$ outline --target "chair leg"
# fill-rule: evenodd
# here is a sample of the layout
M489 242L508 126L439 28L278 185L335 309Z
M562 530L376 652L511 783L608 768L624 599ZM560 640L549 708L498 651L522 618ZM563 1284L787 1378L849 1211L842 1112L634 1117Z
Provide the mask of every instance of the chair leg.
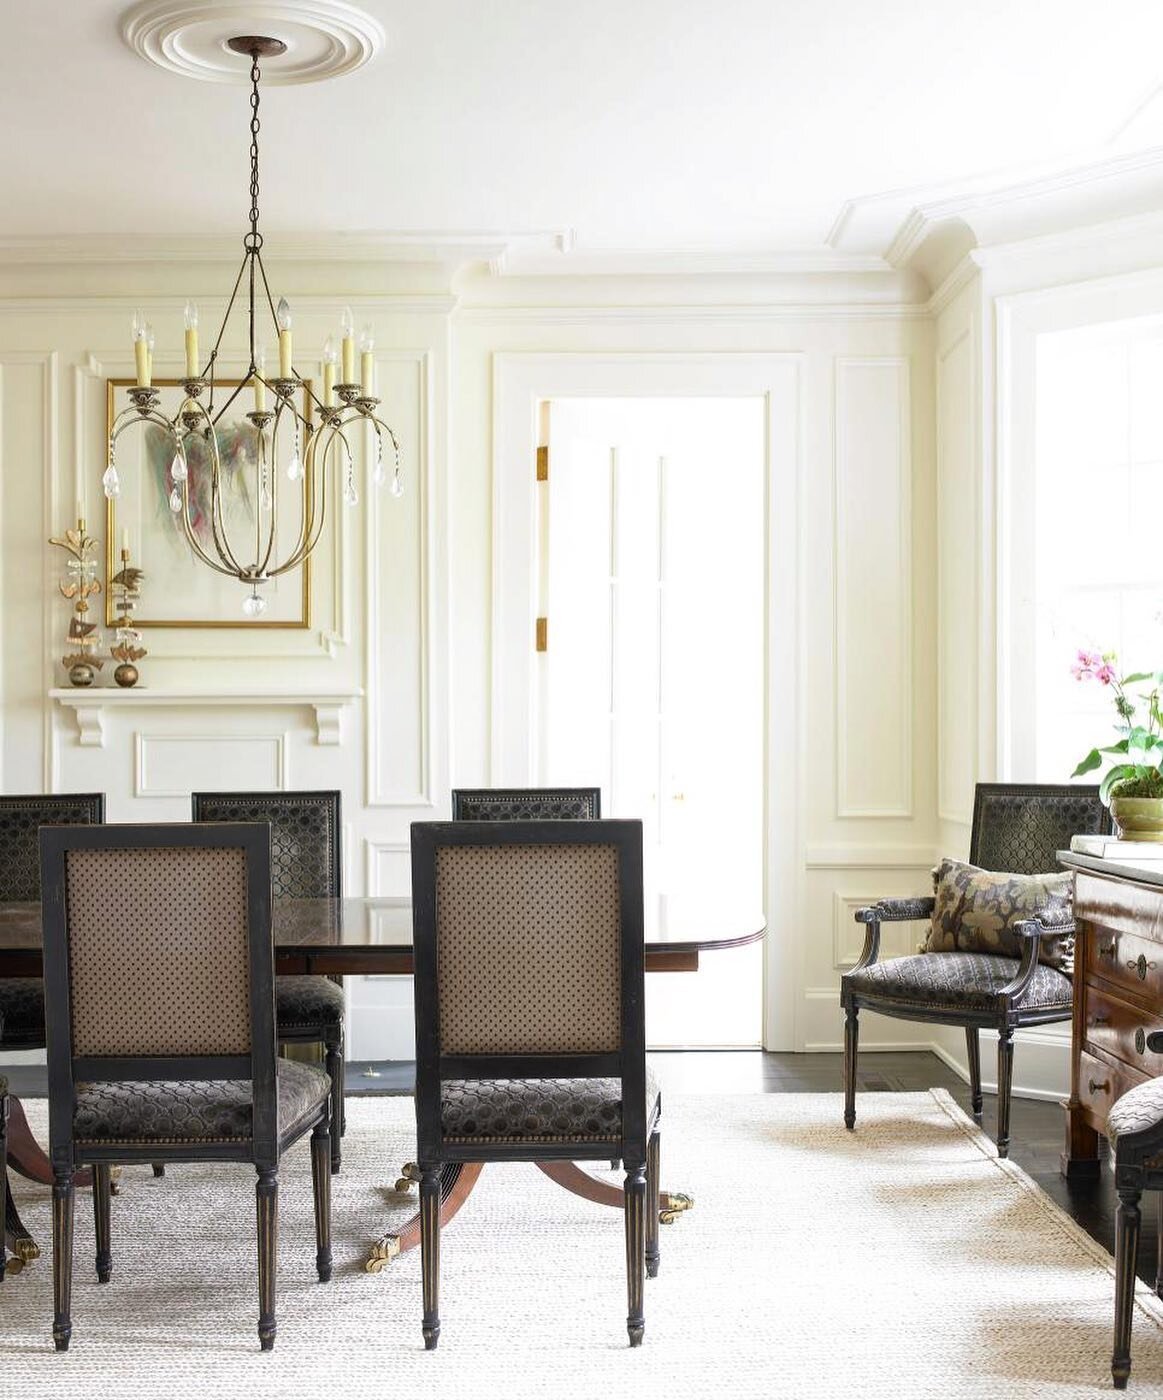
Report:
M110 1281L112 1265L111 1242L111 1167L109 1163L98 1163L93 1166L93 1196L96 1248L96 1269L99 1282L106 1283Z
M259 1299L260 1309L258 1329L261 1349L266 1351L273 1350L276 1331L277 1227L278 1203L278 1168L257 1167L258 1179L256 1187Z
M156 1178L164 1178L166 1173L166 1168L164 1163L153 1163L152 1166L153 1176Z
M983 1100L981 1078L979 1032L977 1027L967 1025L965 1029L970 1082L972 1114L976 1123L981 1124L983 1115Z
M54 1309L53 1335L56 1351L68 1350L72 1330L71 1317L74 1211L74 1194L73 1173L71 1167L66 1170L54 1169L52 1205Z
M1013 1066L1013 1027L1004 1027L999 1031L998 1057L997 1156L1003 1159L1008 1156L1010 1133L1010 1113Z
M641 1344L644 1333L644 1318L643 1295L644 1291L646 1172L644 1163L627 1164L624 1190L625 1236L628 1305L627 1324L630 1346L635 1347Z
M844 1105L844 1120L846 1128L853 1129L855 1122L855 1104L858 1038L858 1007L850 1004L846 1009L846 1017L844 1035L844 1052L843 1067L845 1100Z
M423 1304L423 1336L426 1350L434 1350L437 1346L440 1333L439 1300L441 1178L439 1163L423 1162L420 1166L420 1182L419 1186Z
M1155 1291L1158 1297L1163 1298L1163 1191L1156 1192L1157 1224L1157 1253Z
M7 1129L9 1113L9 1104L6 1078L0 1075L0 1286L4 1282L7 1261L6 1226L8 1207L7 1149Z
M325 1068L331 1082L331 1113L330 1136L331 1167L332 1173L339 1173L341 1165L341 1143L344 1127L344 1089L345 1067L342 1033L337 1039L325 1042Z
M324 1117L314 1129L311 1140L312 1177L317 1250L316 1258L318 1276L321 1282L330 1281L332 1274L331 1226L331 1196L330 1123L328 1117Z
M1130 1349L1137 1256L1141 1218L1139 1206L1140 1189L1120 1189L1116 1220L1115 1272L1116 1277L1114 1339L1111 1368L1114 1387L1120 1389L1126 1389L1131 1367Z
M660 1131L657 1127L650 1137L647 1150L645 1226L645 1263L647 1278L657 1277L660 1265L660 1247L659 1242L660 1228Z

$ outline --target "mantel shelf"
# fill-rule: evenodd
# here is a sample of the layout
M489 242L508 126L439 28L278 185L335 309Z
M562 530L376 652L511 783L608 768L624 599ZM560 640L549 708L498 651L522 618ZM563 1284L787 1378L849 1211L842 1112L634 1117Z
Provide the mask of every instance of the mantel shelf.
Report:
M270 687L257 689L213 689L189 687L136 687L63 687L50 689L49 696L60 705L74 711L81 747L103 747L105 742L104 718L107 707L148 708L159 706L257 706L310 707L314 712L317 744L328 746L341 745L343 710L364 694L361 688L337 691L283 689Z

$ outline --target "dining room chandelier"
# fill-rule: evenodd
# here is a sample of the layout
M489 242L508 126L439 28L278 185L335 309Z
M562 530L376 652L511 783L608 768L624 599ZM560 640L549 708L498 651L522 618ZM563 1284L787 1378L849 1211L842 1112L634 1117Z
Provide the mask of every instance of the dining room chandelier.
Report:
M199 364L197 307L187 302L185 318L185 369L182 400L172 419L160 410L161 396L152 381L153 331L139 311L133 321L136 384L127 390L130 404L117 415L110 428L107 465L102 482L107 499L118 496L121 486L117 465L117 440L130 428L151 426L165 434L167 500L196 559L219 573L239 579L249 590L242 604L244 615L255 619L267 609L262 586L302 564L317 546L326 526L330 473L343 471L343 498L350 507L359 504L351 431L363 423L374 440L373 485L380 486L387 478L385 455L392 454L390 494L401 495L400 448L393 430L377 415L379 400L374 393L374 339L369 326L361 333L361 373L356 380L354 324L349 309L342 314L339 355L330 336L323 349L322 394L318 396L292 365L292 314L284 297L275 304L263 265L259 213L260 60L287 51L281 39L243 35L226 41L231 51L251 57L250 229L243 239L244 254L216 340L204 366ZM229 483L233 495L244 487L253 519L239 523L224 506L228 487L216 427L247 386L254 392L254 408L245 415L253 427L253 447L233 470L248 473L246 481ZM245 281L250 363L220 407L215 402L216 367L223 339ZM268 313L278 348L278 374L268 378L260 325ZM282 482L298 503L298 528L279 529ZM189 449L196 441L204 446L198 454L209 479L192 492Z

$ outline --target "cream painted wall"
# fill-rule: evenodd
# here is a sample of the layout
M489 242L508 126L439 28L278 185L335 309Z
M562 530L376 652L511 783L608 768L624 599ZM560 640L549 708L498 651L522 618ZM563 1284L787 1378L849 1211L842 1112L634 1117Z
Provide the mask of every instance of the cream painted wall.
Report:
M148 700L106 713L104 746L83 745L73 712L47 699L68 609L54 594L62 558L43 541L68 522L81 483L99 536L105 377L129 372L128 317L140 300L158 327L158 374L178 370L181 307L188 294L213 307L230 270L222 265L0 269L0 698L0 780L5 790L104 788L112 820L183 820L185 787L229 784L240 754L275 786L340 786L344 792L346 883L353 892L406 891L408 822L448 813L448 787L491 780L493 390L495 358L503 353L793 355L800 365L796 521L779 522L796 555L770 564L798 636L783 636L771 659L769 817L777 844L767 898L774 931L769 967L767 1040L773 1048L839 1048L838 975L859 951L851 910L869 898L923 890L937 840L937 596L934 327L922 304L889 296L882 304L834 277L772 289L678 284L624 293L607 285L570 288L511 279L464 278L453 290L437 269L297 264L271 268L273 282L295 305L297 345L317 350L344 302L377 326L379 382L405 448L406 498L341 514L341 556L321 560L311 632L151 631L142 679L150 690L198 686L221 693L280 686L297 698L328 690L344 695L341 733L316 729L314 709L303 703L156 704ZM349 981L352 1059L409 1053L410 1015L407 983ZM928 1028L868 1018L864 1047L928 1044Z

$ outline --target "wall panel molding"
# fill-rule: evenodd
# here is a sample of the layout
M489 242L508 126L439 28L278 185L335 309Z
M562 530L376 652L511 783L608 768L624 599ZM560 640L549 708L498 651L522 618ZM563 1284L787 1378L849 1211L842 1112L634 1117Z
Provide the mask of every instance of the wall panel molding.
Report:
M834 575L836 816L842 819L910 819L913 815L912 495L910 373L909 357L839 357L835 362L834 405Z
M290 735L287 731L271 734L146 733L135 730L133 737L133 797L138 798L183 798L196 789L285 790L290 789Z

